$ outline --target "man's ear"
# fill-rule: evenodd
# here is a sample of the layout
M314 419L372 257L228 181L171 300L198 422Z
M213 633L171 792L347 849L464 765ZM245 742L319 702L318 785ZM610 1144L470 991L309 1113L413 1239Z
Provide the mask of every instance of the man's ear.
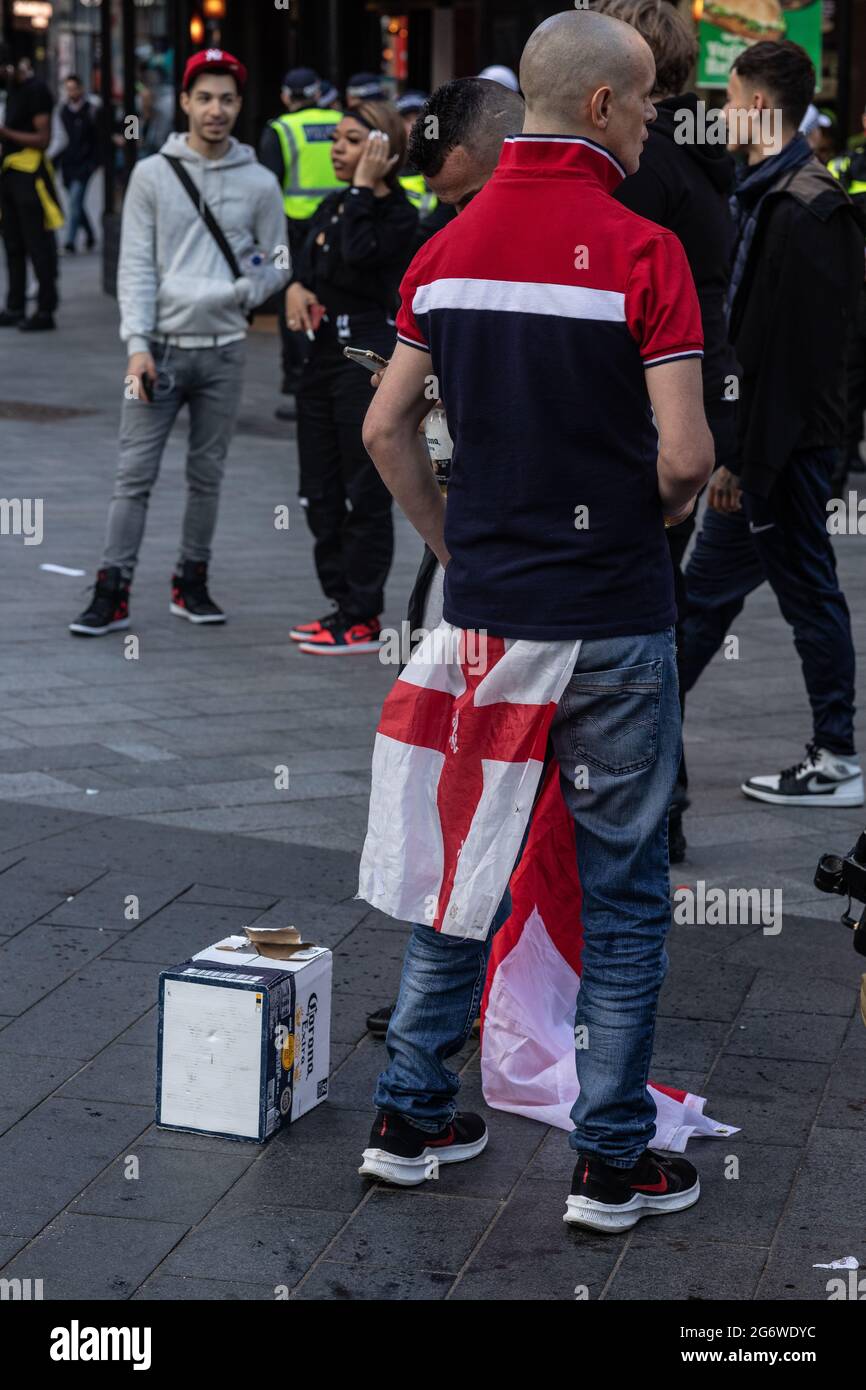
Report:
M180 104L182 111L186 114L188 114L190 109L190 93L187 91L182 91L180 95Z
M590 117L594 126L599 129L605 129L611 117L612 97L612 90L608 87L601 87L594 92L590 100L589 107Z

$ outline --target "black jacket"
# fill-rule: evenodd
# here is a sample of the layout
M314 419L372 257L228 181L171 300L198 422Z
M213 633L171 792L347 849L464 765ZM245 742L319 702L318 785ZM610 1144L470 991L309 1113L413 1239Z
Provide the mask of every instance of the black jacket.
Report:
M60 118L67 134L68 144L59 157L58 162L66 184L90 177L99 165L99 134L96 113L92 105L86 99L78 111L73 111L65 102L60 109Z
M845 386L846 344L864 278L864 236L866 221L828 170L814 157L792 173L784 174L763 201L742 278L731 311L730 334L741 368L739 423L741 482L746 489L766 497L795 450L841 445L845 434L846 394Z
M399 186L382 199L367 188L342 188L325 198L315 213L293 270L293 278L314 291L332 319L341 314L356 315L377 310L390 317L398 306L398 287L416 247L417 213Z
M705 399L716 400L721 396L725 377L737 370L728 341L723 305L729 277L733 231L727 202L734 183L734 163L722 144L679 143L676 139L676 112L689 112L696 120L697 96L687 93L657 102L657 118L651 125L637 173L626 178L614 193L618 200L638 214L676 233L683 246L694 278L700 304L705 341L703 369Z

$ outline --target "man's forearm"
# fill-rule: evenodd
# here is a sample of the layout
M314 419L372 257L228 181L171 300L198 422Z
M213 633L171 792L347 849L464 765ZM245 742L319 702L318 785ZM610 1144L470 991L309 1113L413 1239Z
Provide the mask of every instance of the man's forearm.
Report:
M410 435L402 431L380 430L370 439L365 441L376 468L398 505L444 567L449 558L444 541L445 500L433 475L427 448L422 436L413 431Z

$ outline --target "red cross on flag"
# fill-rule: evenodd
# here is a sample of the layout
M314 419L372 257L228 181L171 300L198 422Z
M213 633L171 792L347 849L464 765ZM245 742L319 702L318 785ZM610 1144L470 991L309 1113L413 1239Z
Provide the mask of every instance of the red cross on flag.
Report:
M538 787L551 720L577 659L580 641L540 642L498 638L479 631L457 629L444 622L421 642L385 702L375 744L368 829L360 869L359 896L386 914L408 922L428 923L449 935L485 938L508 883Z

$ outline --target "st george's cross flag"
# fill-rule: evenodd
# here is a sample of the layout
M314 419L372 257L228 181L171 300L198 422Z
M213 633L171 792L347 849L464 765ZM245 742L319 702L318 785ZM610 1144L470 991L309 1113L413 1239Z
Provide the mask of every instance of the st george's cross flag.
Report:
M573 823L562 798L557 765L551 765L536 805L526 846L511 879L512 912L493 939L482 1005L482 1085L486 1104L568 1130L573 1129L570 1113L579 1092L575 1063L575 1002L580 986L582 936L580 879L578 874ZM717 1122L704 1114L705 1098L651 1080L647 1088L656 1108L656 1129L651 1143L657 1148L681 1153L692 1136L726 1137L739 1131L734 1127Z
M557 764L550 765L541 795L536 799L551 721L579 654L580 642L537 642L495 638L442 623L421 642L385 702L375 744L368 830L362 857L358 896L389 915L408 922L426 922L447 934L484 939L510 880L513 912L494 938L482 1006L482 1082L487 1104L567 1129L573 1128L569 1113L578 1094L574 1030L575 1001L580 984L581 900L573 824L561 796ZM654 1146L680 1152L693 1134L721 1137L738 1132L703 1115L704 1098L651 1081L649 1090L658 1111ZM532 823L518 868L513 869L531 813Z
M358 896L388 915L409 922L427 923L446 934L484 939L505 891L524 835L541 774L550 724L578 657L580 642L506 639L456 628L444 621L421 641L386 699L375 740L368 830L362 855Z

